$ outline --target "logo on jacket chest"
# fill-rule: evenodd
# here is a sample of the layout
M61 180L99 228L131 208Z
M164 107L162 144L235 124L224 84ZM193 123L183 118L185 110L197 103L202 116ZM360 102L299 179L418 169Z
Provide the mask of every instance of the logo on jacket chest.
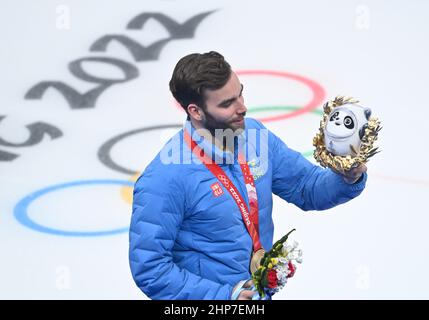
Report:
M261 164L261 161L257 159L253 159L253 160L248 161L248 165L251 172L253 176L254 181L255 181L262 177L266 172L266 165Z
M212 190L214 196L217 197L221 196L224 193L222 188L218 182L214 183L210 186Z

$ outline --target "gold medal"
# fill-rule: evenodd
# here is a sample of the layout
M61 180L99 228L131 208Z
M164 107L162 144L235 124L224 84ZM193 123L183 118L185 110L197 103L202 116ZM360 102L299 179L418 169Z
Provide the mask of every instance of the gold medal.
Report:
M260 265L261 260L263 257L265 253L265 250L261 248L252 254L250 265L250 273L252 274L257 270Z

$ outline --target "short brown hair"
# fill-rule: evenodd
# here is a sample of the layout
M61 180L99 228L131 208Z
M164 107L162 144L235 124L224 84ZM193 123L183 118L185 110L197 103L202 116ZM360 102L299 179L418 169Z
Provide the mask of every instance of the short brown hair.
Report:
M201 54L197 53L190 54L180 59L177 64L173 72L172 77L169 83L170 90L175 98L186 111L189 104L193 103L204 109L206 108L204 90L216 90L222 88L227 82L231 75L231 67L220 53L213 51Z

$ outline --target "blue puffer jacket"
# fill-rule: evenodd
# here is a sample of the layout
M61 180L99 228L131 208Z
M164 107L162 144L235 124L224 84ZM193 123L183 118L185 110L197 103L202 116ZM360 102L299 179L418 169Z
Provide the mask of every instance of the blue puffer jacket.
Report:
M130 228L130 240L129 255L131 271L137 286L151 299L230 299L233 287L240 281L250 277L249 266L252 247L252 241L243 222L240 212L231 195L224 188L221 196L215 196L211 186L218 181L203 164L189 161L194 156L182 139L184 130L180 130L166 145L146 169L135 184L132 216ZM268 157L247 160L254 176L258 196L260 233L262 246L268 251L273 245L272 193L304 210L324 210L345 202L359 195L365 187L367 175L353 185L346 184L341 177L328 169L324 169L311 163L299 153L290 149L279 138L269 131L261 130L265 128L259 121L246 118L246 132L251 129L268 132ZM243 178L239 164L220 164L225 172L240 191L248 205L248 199ZM170 149L176 149L182 157L182 162L191 164L166 164L162 161L171 154ZM225 161L233 153L224 153L213 146L213 158L222 157ZM249 144L248 149L255 151L254 155L260 155L261 144ZM185 124L189 131L193 129L188 120ZM200 143L203 148L205 142Z

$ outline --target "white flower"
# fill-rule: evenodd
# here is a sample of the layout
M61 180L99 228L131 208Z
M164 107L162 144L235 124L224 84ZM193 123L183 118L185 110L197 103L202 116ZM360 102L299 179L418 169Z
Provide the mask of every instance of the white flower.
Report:
M288 274L287 269L285 269L278 272L277 271L278 286L282 288L286 283L288 279L287 276Z
M302 257L303 253L301 249L297 250L293 253L295 253L294 257L294 261L295 259L298 263L302 263Z
M290 272L288 266L288 264L289 260L284 258L279 258L279 261L277 265L275 266L276 274L278 282L278 286L279 288L283 288L285 285L288 279L288 275Z
M285 248L285 250L288 254L288 252L292 252L293 251L293 247L289 245L288 244Z
M295 249L296 248L300 245L299 244L297 241L293 241L292 247Z
M296 251L289 253L287 257L289 260L296 260L298 257L299 259L299 257Z

